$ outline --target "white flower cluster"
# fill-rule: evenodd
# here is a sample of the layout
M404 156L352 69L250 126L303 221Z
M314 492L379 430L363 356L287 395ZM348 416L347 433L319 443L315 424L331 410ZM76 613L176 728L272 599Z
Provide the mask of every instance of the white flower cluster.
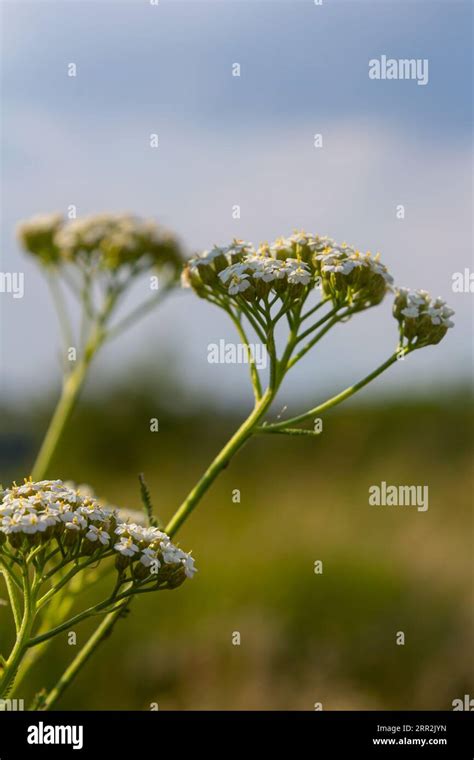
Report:
M409 318L417 318L423 315L428 315L433 325L442 325L448 328L455 325L449 318L456 313L449 307L443 299L439 298L432 300L430 294L424 290L412 290L405 288L397 289L397 298L406 300L406 305L401 311L402 315Z
M242 293L248 299L265 295L273 286L280 295L292 285L296 295L303 287L314 285L315 271L311 263L311 256L317 249L319 238L300 231L287 238L280 238L270 245L266 243L261 244L257 249L250 243L235 239L228 247L216 247L198 254L189 261L183 273L182 281L184 286L191 286L199 295L206 297L213 288L222 289L230 296L236 296Z
M155 571L165 565L183 566L185 576L191 579L196 571L193 557L182 550L171 542L167 534L155 527L147 527L134 523L118 523L115 532L119 537L118 542L114 544L114 548L122 557L138 559L145 568L154 567Z
M235 295L248 289L252 284L252 280L267 283L286 279L289 285L308 285L313 277L310 267L305 262L292 258L284 260L274 259L264 248L257 251L245 254L240 262L232 264L218 274L220 281L227 287L228 295Z
M63 218L61 214L52 212L54 213L37 214L32 217L26 222L19 225L18 230L20 233L23 228L27 228L31 234L38 235L49 233L55 233L62 222Z
M181 261L177 242L173 235L150 219L141 219L130 214L116 214L104 213L83 217L65 222L60 215L43 215L21 223L18 228L19 238L26 249L46 261L76 261L91 262L104 269L115 269L124 264L142 262L146 258L152 263L173 264L177 267Z
M92 554L98 550L104 552L108 550L119 558L126 558L126 564L137 559L145 568L153 566L155 573L169 565L174 570L182 570L187 578L191 578L196 571L193 558L173 544L165 533L156 528L123 521L119 512L114 508L104 505L93 496L88 488L78 489L59 480L47 480L36 482L26 480L21 486L15 484L1 493L0 512L0 547L8 538L12 547L18 548L44 542L56 537L66 547L77 546L80 541L81 553Z
M380 254L376 254L373 258L370 252L363 254L345 243L339 246L328 240L326 248L315 256L316 261L320 261L320 268L322 273L339 273L345 275L349 275L359 268L365 268L377 275L380 275L388 286L392 285L394 280L388 271L386 266L380 262Z
M246 300L251 301L267 295L272 288L282 298L286 293L297 297L314 286L320 279L323 291L339 304L357 302L359 308L379 303L394 280L380 261L380 255L363 254L345 243L338 245L331 238L298 231L287 238L280 237L271 244L263 243L256 250L251 244L237 239L229 247L215 247L192 258L183 272L183 284L194 288L198 295L211 298L222 292L234 297L242 295Z
M61 229L56 236L55 241L60 248L72 251L82 247L87 250L95 250L99 249L103 240L107 239L108 245L122 249L127 252L134 253L143 241L156 244L161 243L164 238L164 232L151 220L143 219L127 214L98 214L72 220Z
M395 316L399 322L402 338L406 338L410 344L416 342L417 347L438 343L444 336L449 328L454 326L451 316L455 313L442 298L432 299L429 293L423 290L412 290L405 288L398 288L396 292L393 311Z
M323 298L331 300L336 311L345 307L344 317L379 304L389 291L394 291L394 281L386 266L381 262L379 252L374 256L369 252L364 253L344 242L339 244L329 237L296 231L292 236L279 238L270 244L264 243L257 248L247 241L235 240L227 247L216 247L195 256L185 266L182 279L184 285L192 287L196 294L218 305L226 307L226 298L236 299L241 309L252 311L257 321L261 321L262 310L258 300L263 299L265 309L272 308L275 299L268 300L271 290L284 303L278 314L295 308L296 314L300 305L315 285L321 288ZM433 301L424 291L411 292L402 289L397 291L394 307L394 315L400 322L402 341L406 340L413 346L419 347L439 342L452 324L450 317L453 313L440 298Z
M63 223L63 218L61 214L57 213L41 214L35 215L28 220L19 224L17 228L18 239L26 250L34 254L44 263L49 264L58 262L60 258L59 250L54 241L55 236Z

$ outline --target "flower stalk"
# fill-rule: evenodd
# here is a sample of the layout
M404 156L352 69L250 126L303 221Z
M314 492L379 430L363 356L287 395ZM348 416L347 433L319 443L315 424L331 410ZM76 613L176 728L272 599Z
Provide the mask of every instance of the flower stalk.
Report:
M19 486L15 484L1 493L0 510L0 562L12 600L16 599L16 587L21 586L23 604L21 612L16 601L12 601L12 612L17 630L16 640L8 658L1 661L0 674L0 698L7 696L13 687L17 675L25 663L30 665L33 659L27 653L92 616L121 610L135 595L176 588L195 574L194 559L172 543L167 535L152 524L152 515L145 526L122 519L119 511L100 502L88 491L73 488L59 480L37 482L26 478L24 484ZM78 576L83 577L92 567L95 574L103 569L102 576L115 567L115 580L107 597L69 617L70 593L81 589L71 585ZM50 628L50 620L42 610L56 601L55 617L58 622Z
M441 299L432 300L427 292L395 289L393 312L399 328L399 345L388 359L358 382L301 414L273 423L265 419L288 372L336 326L353 318L357 313L378 305L393 288L393 279L379 258L328 238L301 232L257 247L239 240L192 257L183 269L182 283L227 314L246 348L254 400L253 409L209 465L162 531L152 508L151 496L142 475L140 481L146 516L146 527L120 518L119 512L98 502L95 497L57 481L43 481L96 353L106 340L120 334L156 305L173 285L179 251L174 239L135 219L104 215L65 225L57 216L30 221L20 232L24 245L53 275L53 294L63 320L65 344L71 340L64 301L54 279L59 273L82 304L81 355L73 370L65 373L62 393L33 470L33 478L0 494L0 569L5 578L17 637L8 659L0 658L0 698L8 694L50 640L86 619L99 614L104 618L49 693L37 700L39 710L50 710L127 610L134 596L177 586L195 573L194 559L170 542L196 508L216 479L253 435L270 434L313 436L319 433L299 425L345 401L389 369L398 360L420 348L439 343L453 324L450 319L453 313ZM171 265L172 273L161 293L146 300L113 327L109 321L131 279L154 264ZM106 598L69 616L81 591L103 576L106 567L116 578ZM268 376L265 383L251 351L249 336L253 331L269 355ZM98 282L106 285L100 307L95 304L92 292ZM82 288L71 276L71 261L82 276Z
M65 222L59 213L34 217L18 226L18 236L25 250L34 257L46 274L63 336L63 376L62 391L32 470L33 479L40 480L46 476L64 431L85 381L92 361L104 343L120 335L156 307L174 286L181 263L181 250L175 236L149 220L142 220L129 215L103 214ZM158 284L158 273L163 281L158 290L112 326L111 320L137 276L152 272L156 291ZM63 284L79 303L81 314L76 342L69 317ZM71 350L74 357L74 364L68 355Z

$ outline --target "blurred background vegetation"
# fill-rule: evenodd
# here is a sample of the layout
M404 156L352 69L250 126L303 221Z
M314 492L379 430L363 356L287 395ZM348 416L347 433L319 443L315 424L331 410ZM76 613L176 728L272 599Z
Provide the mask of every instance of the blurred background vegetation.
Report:
M138 598L58 705L59 709L147 709L156 701L161 709L313 709L316 701L326 709L451 709L452 700L472 692L470 640L472 457L472 398L465 386L438 396L380 399L372 406L355 400L325 415L322 436L315 438L255 437L228 467L178 535L182 547L194 551L199 569L197 577L176 591ZM140 508L137 474L144 471L159 515L166 522L247 410L218 411L202 398L190 397L171 374L158 379L143 370L95 395L86 394L76 410L49 476L90 483L99 495L117 505ZM3 484L28 474L54 402L52 398L2 410L3 434L0 440ZM429 484L430 507L426 514L409 507L369 507L368 487L383 480L392 484ZM18 696L28 697L43 686L51 686L77 649L68 645L66 635L57 637ZM0 606L0 642L2 650L12 635L7 606ZM78 625L78 647L98 622ZM151 417L159 418L159 433L148 431ZM397 631L405 632L406 646L396 646ZM241 503L232 502L232 489L241 489ZM323 574L314 574L314 561L323 561ZM234 631L240 631L241 646L231 644Z

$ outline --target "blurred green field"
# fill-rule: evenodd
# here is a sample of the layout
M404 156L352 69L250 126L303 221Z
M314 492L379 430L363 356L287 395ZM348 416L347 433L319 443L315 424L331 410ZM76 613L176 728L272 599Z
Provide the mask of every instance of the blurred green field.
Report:
M472 404L466 388L442 397L394 400L367 407L353 402L325 415L323 434L317 439L268 436L253 439L224 472L178 536L182 547L194 552L200 572L179 590L139 598L58 705L59 709L147 709L156 701L161 709L313 709L317 701L326 709L451 709L452 700L472 692L472 574ZM244 414L241 409L225 418L204 405L188 406L184 416L159 400L170 397L166 387L155 393L145 385L85 400L77 411L49 475L92 484L99 495L118 505L139 508L137 472L145 472L159 516L167 520ZM3 483L26 474L47 417L25 410L5 414ZM369 507L368 487L383 480L392 484L429 484L430 507L426 514L411 507ZM57 637L19 696L28 697L44 685L50 686L74 653L65 635ZM7 608L0 606L1 644L11 637ZM95 624L87 622L77 627L79 645ZM160 433L148 432L149 417L159 417ZM397 631L405 632L406 646L396 646ZM241 489L241 503L232 502L232 489ZM314 574L314 561L323 560L323 574ZM232 633L241 634L241 646L232 645Z

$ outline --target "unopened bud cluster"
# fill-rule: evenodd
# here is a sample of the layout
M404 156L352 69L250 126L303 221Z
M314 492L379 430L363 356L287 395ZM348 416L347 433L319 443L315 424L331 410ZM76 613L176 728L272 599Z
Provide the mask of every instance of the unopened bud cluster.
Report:
M140 271L151 267L168 265L175 270L179 269L181 262L181 254L179 245L175 236L151 220L139 218L129 214L108 214L104 213L67 221L59 214L38 215L20 224L17 231L20 242L27 251L35 256L44 264L59 264L69 262L113 272L125 267Z
M34 482L30 479L19 486L15 484L10 488L0 493L0 553L13 551L19 556L27 556L33 548L48 545L50 550L56 543L64 556L75 562L79 557L90 556L98 561L107 557L115 557L116 565L120 572L130 569L132 579L143 580L149 577L162 587L174 588L184 581L186 577L191 578L196 570L193 558L173 544L165 533L156 528L123 521L118 510L105 505L95 498L88 489L76 489L60 480L49 480Z
M450 318L455 312L440 298L432 299L429 293L423 290L412 290L401 288L396 290L393 310L394 316L398 320L400 328L401 344L405 344L412 348L418 348L439 343L446 334L449 328L455 326Z

